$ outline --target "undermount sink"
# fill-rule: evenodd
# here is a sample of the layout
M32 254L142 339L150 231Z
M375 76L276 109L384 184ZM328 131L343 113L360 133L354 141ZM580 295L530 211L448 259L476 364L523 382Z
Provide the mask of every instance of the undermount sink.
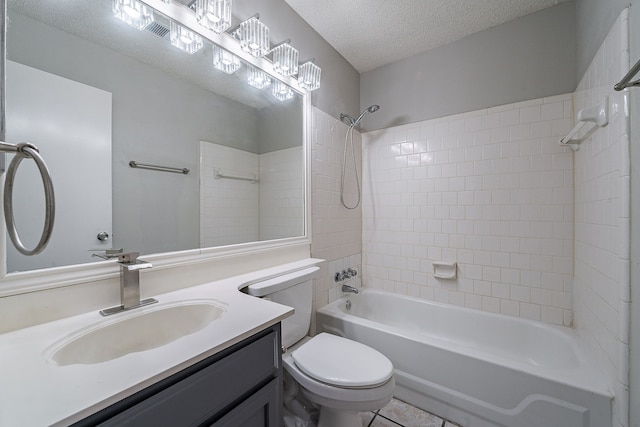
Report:
M145 351L166 345L187 335L192 334L206 327L225 313L225 308L210 301L196 300L198 301L185 301L156 306L137 313L133 311L121 319L100 323L79 331L59 342L51 352L51 360L58 366L101 363L121 357L131 353Z

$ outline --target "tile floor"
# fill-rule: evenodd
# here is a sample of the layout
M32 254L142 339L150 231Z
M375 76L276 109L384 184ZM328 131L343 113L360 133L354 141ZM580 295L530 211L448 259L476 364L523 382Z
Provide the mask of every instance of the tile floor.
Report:
M373 412L361 413L362 425L364 427L461 427L458 425L443 419L437 416L421 410L394 398L391 402L377 413Z

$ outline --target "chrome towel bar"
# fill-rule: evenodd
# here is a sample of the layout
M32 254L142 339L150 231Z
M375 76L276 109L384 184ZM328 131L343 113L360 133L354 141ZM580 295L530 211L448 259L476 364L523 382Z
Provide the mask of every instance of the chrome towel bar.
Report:
M620 91L628 87L640 87L640 79L632 82L631 80L640 70L640 59L628 72L621 80L620 82L613 86L616 91Z
M15 145L0 141L0 152L16 153L6 172L6 178L4 190L4 206L5 220L9 236L14 245L19 252L25 255L35 255L41 252L47 245L51 237L55 216L55 200L53 184L46 164L40 155L38 149L35 145L28 143L22 143ZM15 176L19 165L24 158L32 158L35 162L40 172L44 188L45 196L45 217L42 235L35 248L30 250L25 247L18 235L15 225L13 209L13 191Z
M191 169L185 168L180 168L167 166L148 164L138 162L131 160L128 165L132 168L137 168L153 170L160 171L176 173L189 174Z
M242 180L249 181L254 184L258 182L258 178L253 174L250 175L252 176L244 176L232 175L224 173L221 169L216 169L214 177L216 179L222 179L224 178L229 179Z

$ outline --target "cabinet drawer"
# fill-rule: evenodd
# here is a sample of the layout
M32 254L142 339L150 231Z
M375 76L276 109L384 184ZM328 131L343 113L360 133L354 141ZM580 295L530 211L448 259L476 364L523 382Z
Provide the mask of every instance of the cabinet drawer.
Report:
M121 412L100 424L102 426L151 426L191 426L200 424L220 413L224 413L237 404L239 400L251 395L271 380L278 377L280 367L278 330L272 330L266 335L261 337L217 361Z

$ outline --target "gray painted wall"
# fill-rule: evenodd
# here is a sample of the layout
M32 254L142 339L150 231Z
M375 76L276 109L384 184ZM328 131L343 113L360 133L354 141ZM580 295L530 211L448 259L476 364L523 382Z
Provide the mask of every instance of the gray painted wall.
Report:
M333 117L338 117L341 112L349 112L354 115L360 104L360 75L349 63L282 0L243 0L234 2L234 16L240 19L245 19L257 12L261 13L260 18L270 29L271 39L274 43L290 38L293 46L300 50L300 61L315 58L315 62L322 70L321 88L312 93L312 105L317 107Z
M363 121L362 128L366 131L500 105L573 91L577 84L575 68L576 58L575 3L568 2L506 23L412 57L361 74L361 109L372 104L380 104L381 109Z
M577 20L576 25L578 45L577 46L577 67L576 72L577 82L581 79L611 28L623 9L629 5L630 0L576 0L576 14Z
M303 135L303 100L302 96L258 110L258 126L259 150L258 154L262 154L294 147L301 146L302 142L300 135Z

